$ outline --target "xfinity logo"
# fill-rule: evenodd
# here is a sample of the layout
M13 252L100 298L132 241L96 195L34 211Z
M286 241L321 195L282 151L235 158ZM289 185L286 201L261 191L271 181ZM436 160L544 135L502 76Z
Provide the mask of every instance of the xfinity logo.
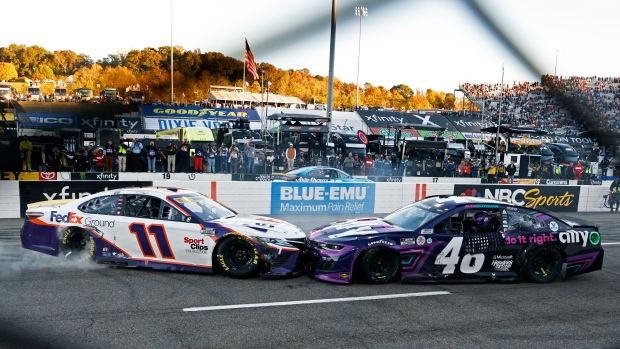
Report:
M419 116L421 115L414 114L413 116L417 118L421 121L422 121L422 125L427 125L440 126L435 123L431 122L430 119L431 115Z
M386 122L403 123L404 118L398 118L394 116L384 117L374 115L366 116L364 117L369 121L377 123L382 122Z
M119 128L128 129L132 129L139 125L139 121L132 121L128 119L124 118L120 118L116 120L112 120L108 119L104 120L97 117L87 119L81 119L80 121L82 127L93 128L98 128L102 127L113 128L117 127L117 122Z
M116 173L97 173L97 176L96 176L98 180L115 180L118 178L118 174Z
M55 193L49 194L44 192L43 194L46 198L48 201L60 199L73 199L82 198L82 197L91 195L91 193L87 192L81 193L68 193L67 190L71 187L67 186L65 186L61 189L61 193ZM102 190L107 192L108 188L107 187Z

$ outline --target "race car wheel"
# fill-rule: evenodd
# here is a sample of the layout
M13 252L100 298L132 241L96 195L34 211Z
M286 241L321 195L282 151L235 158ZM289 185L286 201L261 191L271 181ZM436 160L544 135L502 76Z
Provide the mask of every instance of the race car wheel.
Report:
M81 229L75 228L69 228L63 233L60 245L61 252L67 259L81 261L85 261L94 260L96 257L96 249L94 239L89 233Z
M222 242L217 251L217 260L220 268L228 275L235 278L246 278L254 276L258 273L259 267L259 254L257 248L244 237L241 236L237 237L232 237L227 239Z
M367 283L376 284L380 284L387 283L393 280L399 269L400 262L398 253L388 248L373 248L364 254L360 262L360 274L363 281Z
M561 253L556 249L547 247L543 247L536 250L530 255L526 264L525 272L525 276L529 281L539 283L545 283L553 281L561 272L563 260Z

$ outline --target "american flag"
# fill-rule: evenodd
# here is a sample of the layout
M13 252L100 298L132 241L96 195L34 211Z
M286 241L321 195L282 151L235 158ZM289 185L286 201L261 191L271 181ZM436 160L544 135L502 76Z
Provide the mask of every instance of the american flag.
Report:
M258 80L259 78L256 65L253 54L252 53L246 38L245 43L246 46L245 51L245 62L247 66L247 68L249 72L252 76L254 80Z

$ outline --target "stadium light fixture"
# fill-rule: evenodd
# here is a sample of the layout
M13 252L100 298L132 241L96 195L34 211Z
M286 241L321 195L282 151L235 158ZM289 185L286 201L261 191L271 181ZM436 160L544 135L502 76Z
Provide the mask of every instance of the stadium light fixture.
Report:
M366 7L356 6L355 9L355 15L360 18L360 25L358 43L358 52L357 69L356 92L356 110L360 109L359 108L359 69L360 65L361 43L362 20L362 18L368 15L368 11Z

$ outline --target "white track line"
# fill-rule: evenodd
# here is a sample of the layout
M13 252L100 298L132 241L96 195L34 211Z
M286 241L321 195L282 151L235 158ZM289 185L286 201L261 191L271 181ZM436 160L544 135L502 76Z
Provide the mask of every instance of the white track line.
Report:
M607 243L601 243L601 245L620 245L620 242L609 242Z
M230 305L212 306L203 307L183 308L183 311L188 312L205 311L250 308L270 307L306 304L328 303L360 301L375 300L399 298L421 297L425 296L444 295L451 294L446 291L436 291L434 292L423 292L415 293L395 294L359 297L339 298L308 300L280 302L265 303L243 304Z

